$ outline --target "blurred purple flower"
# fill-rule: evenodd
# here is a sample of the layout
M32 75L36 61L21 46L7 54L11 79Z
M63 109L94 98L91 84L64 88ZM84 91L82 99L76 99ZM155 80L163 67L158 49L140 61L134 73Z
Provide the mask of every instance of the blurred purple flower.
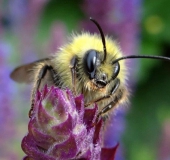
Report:
M138 44L138 38L137 36L139 31L138 24L139 16L140 8L139 10L140 4L140 0L121 0L123 1L115 0L84 0L84 2L82 6L82 9L87 18L88 17L92 17L98 21L102 28L104 33L109 35L115 37L116 41L118 41L120 45L120 47L125 55L137 54ZM116 145L114 144L121 140L120 139L122 132L124 131L125 125L124 117L126 113L126 109L122 109L122 107L119 107L115 112L107 123L107 128L105 136L105 140L104 145L110 147ZM129 77L131 77L129 87L133 87L135 83L135 73L137 70L138 66L136 62L138 62L133 60L131 63L128 63L128 68L135 68L135 69L132 74L131 72ZM81 24L85 30L92 32L98 32L98 30L94 24L89 22L86 17L86 19L87 20L82 21ZM116 157L116 160L121 160L123 159L121 147L119 147Z
M23 139L22 144L22 150L28 155L23 159L27 160L36 159L47 160L45 159L51 160L60 159L64 160L73 159L96 160L114 160L114 156L118 145L112 148L102 148L102 139L104 132L100 129L103 128L102 123L102 118L97 123L96 120L98 107L95 104L93 108L84 108L84 103L83 96L74 97L70 91L68 90L65 91L58 88L50 87L45 86L41 93L37 91L34 108L33 115L30 120L28 128L29 132Z
M38 23L40 19L41 14L45 5L48 1L49 0L28 0L30 1L24 0L12 0L14 1L10 1L8 5L9 9L9 17L11 17L13 32L14 30L15 35L17 35L19 40L19 47L21 55L21 59L22 63L27 63L32 61L36 59L35 57L36 55L36 48L34 44L35 40L36 30L37 32Z
M104 33L113 36L115 36L118 42L120 42L121 48L125 54L136 54L138 44L137 37L139 29L138 26L138 21L139 15L140 9L139 11L140 0L130 0L128 1L124 0L120 1L116 0L84 0L84 2L82 6L84 13L87 17L91 17L91 16L98 21L101 25L103 29ZM87 19L82 22L82 26L83 26L85 30L92 32L98 32L97 28L96 27L93 23L89 23L88 19Z
M8 56L9 57L10 46L3 41L2 42L2 37L0 37L0 80L0 129L1 127L0 136L0 157L3 158L7 158L11 157L12 154L14 158L16 156L14 152L12 151L9 153L6 148L10 148L9 144L13 139L16 133L15 131L15 127L14 127L16 115L12 104L13 90L14 90L13 85L9 78L10 69L8 65L7 65L9 62Z
M58 22L54 22L51 28L51 33L47 50L47 53L56 53L56 52L59 48L60 47L66 42L66 35L67 35L66 31L66 27L62 22L56 21Z
M17 95L19 95L15 89L14 81L13 83L9 77L11 71L10 64L12 62L14 62L14 55L11 55L11 53L15 48L18 44L19 39L19 49L17 48L16 54L18 58L17 64L21 59L22 63L24 62L29 62L35 59L35 53L34 38L36 31L37 25L40 18L41 12L46 1L47 0L29 0L31 1L23 0L14 0L6 2L0 1L0 69L0 113L0 125L1 129L0 136L0 144L1 142L0 151L0 159L18 160L22 154L19 149L20 135L22 135L22 131L16 131L20 129L24 130L22 126L23 122L20 118L17 122L17 118L15 114L17 109L19 111L16 115L22 114L22 109L18 107L17 108L13 107L17 100L15 101ZM10 46L11 39L10 39L13 35L15 37L15 41ZM10 30L10 36L7 34ZM11 48L13 44L14 48ZM18 35L18 39L16 38Z
M16 117L14 108L12 107L13 105L12 101L13 99L13 91L15 90L13 86L13 84L10 80L9 76L10 70L9 62L9 58L11 55L11 47L5 40L5 36L4 38L5 33L4 32L3 16L3 12L4 11L0 10L0 129L1 127L0 136L0 155L1 159L18 159L18 155L16 154L14 150L12 150L12 146L10 145L16 134L15 121L15 119ZM0 2L0 6L2 6L2 2ZM4 7L0 7L1 9ZM10 153L9 151L10 149Z

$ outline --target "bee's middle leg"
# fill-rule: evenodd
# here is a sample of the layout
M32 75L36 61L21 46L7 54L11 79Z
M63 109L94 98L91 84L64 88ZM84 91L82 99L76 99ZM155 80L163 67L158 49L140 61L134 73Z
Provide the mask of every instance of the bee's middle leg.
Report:
M70 66L69 66L71 70L72 80L73 92L76 96L76 74L77 60L77 56L75 56L71 59Z

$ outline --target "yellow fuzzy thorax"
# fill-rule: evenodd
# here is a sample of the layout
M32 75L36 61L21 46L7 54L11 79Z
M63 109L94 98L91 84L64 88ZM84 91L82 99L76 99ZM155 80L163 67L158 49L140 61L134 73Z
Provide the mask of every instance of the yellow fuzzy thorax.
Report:
M103 53L103 46L102 41L100 35L87 33L83 33L79 35L73 35L70 42L65 45L57 52L53 61L54 65L54 67L59 74L62 79L62 81L64 84L64 86L71 88L71 76L70 67L69 69L71 59L76 55L80 60L80 65L83 65L83 59L87 51L93 49L99 52ZM113 71L113 65L110 64L110 62L120 57L122 57L122 53L117 43L107 36L105 37L106 43L107 54L105 63L101 66L102 70L103 70L110 76L112 75ZM126 78L126 73L124 61L120 61L120 71L118 77L123 85L125 84ZM81 73L85 83L87 79L88 79L88 77L85 73ZM83 72L83 68L79 71ZM81 84L76 84L79 85L83 85Z

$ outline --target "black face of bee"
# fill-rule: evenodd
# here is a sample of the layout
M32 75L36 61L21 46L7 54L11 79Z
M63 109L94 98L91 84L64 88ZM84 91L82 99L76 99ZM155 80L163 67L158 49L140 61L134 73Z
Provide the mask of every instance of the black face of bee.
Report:
M89 79L92 80L93 80L93 81L97 87L101 88L106 86L107 85L107 81L106 74L104 73L102 73L99 75L96 74L97 67L101 64L101 61L99 57L99 53L95 50L90 50L86 53L85 60L85 69L88 75L89 75Z
M106 73L100 72L97 71L97 68L101 65L102 61L100 55L99 57L99 52L95 50L91 50L87 51L87 52L85 56L84 61L85 70L88 75L90 80L92 80L92 81L97 87L102 88L106 86L110 81L115 79L118 75L120 70L120 66L118 62L114 64L113 65L113 74L111 80L108 80L107 75Z

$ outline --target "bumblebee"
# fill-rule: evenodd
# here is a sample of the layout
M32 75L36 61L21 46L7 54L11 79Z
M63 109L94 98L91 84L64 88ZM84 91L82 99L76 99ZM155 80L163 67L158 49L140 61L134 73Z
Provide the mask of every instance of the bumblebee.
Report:
M129 102L128 101L129 94L126 82L127 78L127 68L123 60L133 58L148 58L155 59L170 60L168 57L156 56L134 55L127 56L123 56L118 44L111 38L107 36L105 36L100 26L97 21L92 18L89 19L97 26L100 33L99 35L97 34L84 33L72 36L71 40L57 51L54 56L47 58L39 60L29 64L23 65L15 69L11 74L12 79L18 82L25 82L27 83L34 82L34 85L32 93L32 106L29 115L31 117L33 109L35 92L40 89L46 84L49 86L53 85L58 87L62 89L69 88L75 95L82 94L84 95L85 107L87 107L97 102L99 109L98 117L105 115L116 108L120 104Z

